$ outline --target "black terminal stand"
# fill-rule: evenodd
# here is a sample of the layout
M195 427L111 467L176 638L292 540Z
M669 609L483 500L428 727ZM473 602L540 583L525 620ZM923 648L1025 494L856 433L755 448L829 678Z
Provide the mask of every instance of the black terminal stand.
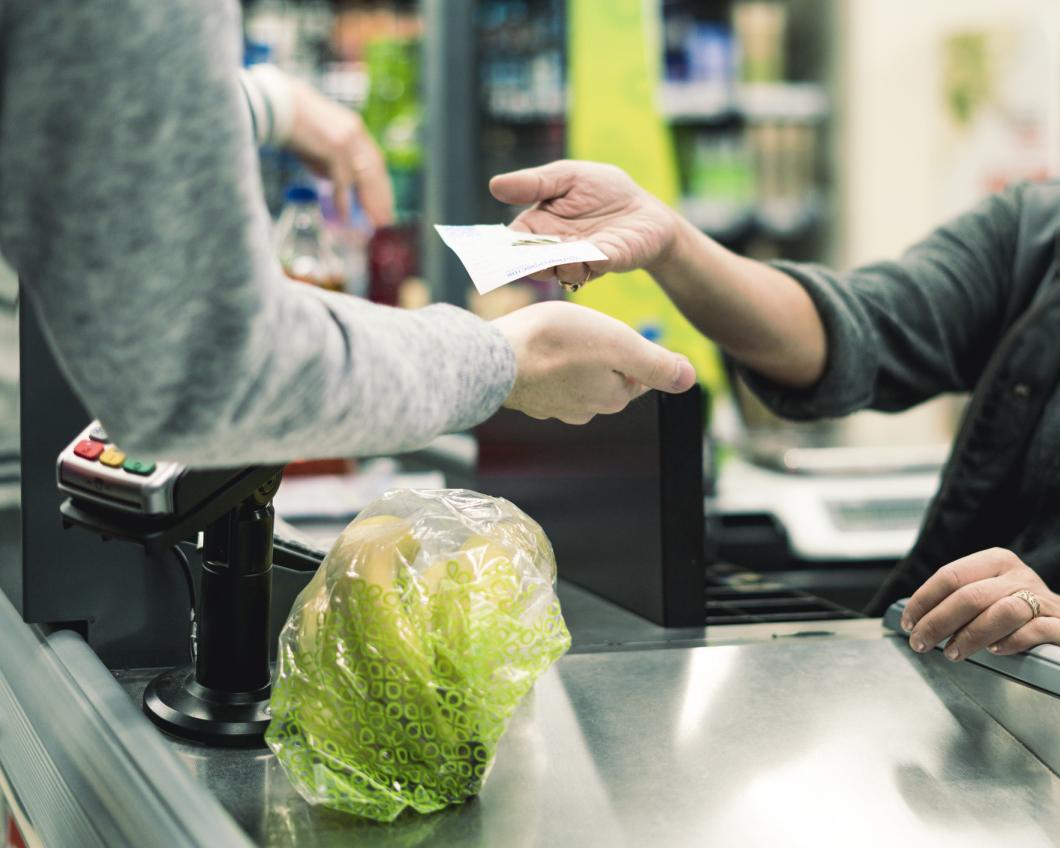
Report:
M136 542L153 552L162 552L204 530L195 664L172 669L156 677L144 692L144 711L155 724L174 736L209 745L240 747L260 746L270 718L268 706L271 679L269 627L273 564L304 573L313 571L321 564L318 552L287 542L274 542L272 500L281 482L282 467L252 467L221 472L186 469L177 492L196 492L196 498L177 514L155 517L137 517L72 495L60 507L64 525L82 527L100 536Z
M268 708L271 676L269 634L274 511L271 501L281 479L277 474L273 481L259 489L239 505L211 523L204 532L198 638L195 664L164 672L150 683L144 694L144 711L155 724L173 735L209 744L231 746L260 745L270 718Z

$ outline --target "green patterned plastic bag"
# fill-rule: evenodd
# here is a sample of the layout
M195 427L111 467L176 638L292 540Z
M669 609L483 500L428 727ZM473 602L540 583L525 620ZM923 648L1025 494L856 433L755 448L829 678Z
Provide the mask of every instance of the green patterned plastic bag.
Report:
M266 739L301 795L309 802L389 822L407 807L426 814L479 793L508 720L537 678L569 648L570 640L554 589L555 561L551 546L540 526L510 502L463 490L391 491L359 515L340 536L310 583L300 594L280 635L278 668L271 702L273 718Z

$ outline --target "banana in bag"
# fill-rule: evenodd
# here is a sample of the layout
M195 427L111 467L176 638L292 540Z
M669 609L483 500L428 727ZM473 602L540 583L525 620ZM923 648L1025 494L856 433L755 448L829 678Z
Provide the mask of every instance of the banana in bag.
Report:
M300 594L281 633L268 742L301 795L310 802L388 822L408 807L424 814L467 799L480 791L510 716L538 677L569 648L570 639L554 589L556 569L552 547L539 525L510 502L464 490L390 491L358 516L340 536L310 583Z

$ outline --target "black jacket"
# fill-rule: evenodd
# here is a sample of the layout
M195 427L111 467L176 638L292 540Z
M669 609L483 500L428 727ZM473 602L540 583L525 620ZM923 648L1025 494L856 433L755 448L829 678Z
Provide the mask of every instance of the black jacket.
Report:
M942 479L914 546L886 580L867 611L879 615L893 599L909 595L941 565L978 550L998 546L1014 549L1055 588L1060 587L1060 284L1060 181L1015 186L936 230L897 261L877 263L840 275L818 266L777 263L807 289L821 313L829 339L829 361L822 380L810 390L792 392L744 371L745 380L776 413L791 418L806 419L844 415L863 407L895 412L944 392L972 391L973 395Z

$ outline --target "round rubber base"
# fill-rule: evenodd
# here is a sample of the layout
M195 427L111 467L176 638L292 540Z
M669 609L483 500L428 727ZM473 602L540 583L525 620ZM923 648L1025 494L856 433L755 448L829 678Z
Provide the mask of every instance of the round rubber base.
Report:
M270 685L253 692L225 692L209 689L196 682L194 666L184 666L167 671L155 678L146 688L143 699L143 708L149 719L167 733L177 737L209 745L224 747L254 747L264 745L264 734L270 720L269 703Z

